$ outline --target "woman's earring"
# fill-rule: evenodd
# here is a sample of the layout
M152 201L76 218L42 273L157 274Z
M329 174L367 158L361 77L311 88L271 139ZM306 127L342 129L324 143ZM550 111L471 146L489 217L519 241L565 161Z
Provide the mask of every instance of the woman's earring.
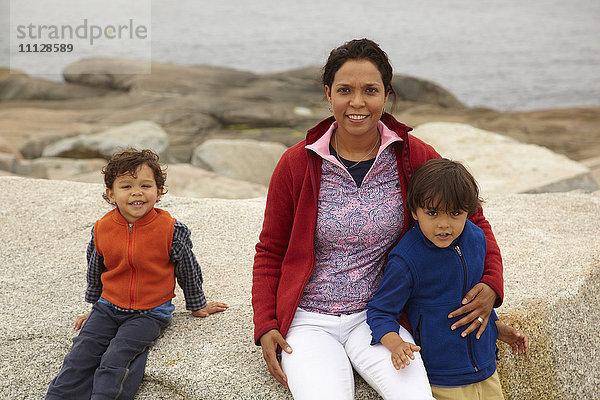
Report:
M331 103L330 103L328 108L331 114L333 114L332 106Z

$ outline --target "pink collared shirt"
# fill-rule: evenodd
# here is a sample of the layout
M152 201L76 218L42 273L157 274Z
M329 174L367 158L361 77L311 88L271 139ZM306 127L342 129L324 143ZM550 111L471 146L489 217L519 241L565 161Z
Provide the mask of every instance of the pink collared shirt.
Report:
M299 306L308 311L334 315L347 314L363 311L375 292L383 274L384 254L400 235L403 226L404 212L395 152L391 144L402 140L379 120L378 127L381 137L381 143L375 160L359 188L348 171L329 151L329 145L332 134L337 127L336 121L317 142L305 147L323 158L315 241L316 266L304 290Z

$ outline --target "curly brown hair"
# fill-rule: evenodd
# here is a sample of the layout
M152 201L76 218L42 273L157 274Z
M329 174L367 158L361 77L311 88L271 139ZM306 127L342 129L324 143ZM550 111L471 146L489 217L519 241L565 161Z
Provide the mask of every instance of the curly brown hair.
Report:
M132 175L134 178L139 167L143 165L150 167L153 172L157 187L162 195L168 192L165 186L166 176L166 167L163 168L159 162L159 156L153 151L149 149L138 150L134 148L127 148L125 150L115 153L108 162L106 166L101 171L104 176L104 181L106 188L113 190L113 185L116 178L123 175ZM111 203L105 192L102 196L107 202Z

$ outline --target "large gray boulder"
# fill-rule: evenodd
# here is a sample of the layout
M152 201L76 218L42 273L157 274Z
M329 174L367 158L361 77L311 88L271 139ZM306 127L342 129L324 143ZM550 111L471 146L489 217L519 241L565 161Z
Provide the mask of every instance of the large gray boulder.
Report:
M42 157L56 157L89 158L93 157L110 158L113 153L128 147L132 147L142 149L148 148L154 150L162 159L166 159L166 154L169 143L168 134L158 125L150 121L136 121L125 125L109 129L98 133L67 138L51 144L46 147L42 153Z
M82 134L89 134L95 132L99 127L82 122L82 113L69 109L62 108L54 109L49 109L45 107L35 107L30 105L10 102L0 102L0 136L3 142L12 148L18 150L26 159L40 157L44 148L51 143L65 138ZM81 99L76 101L83 102Z
M541 146L522 143L506 136L476 128L465 124L436 122L417 126L411 133L431 145L444 157L464 162L471 169L481 188L484 195L491 193L525 193L558 192L579 189L592 191L600 189L588 167Z
M229 86L240 86L245 85L256 78L255 74L224 67L204 66L191 66L126 59L97 57L99 58L86 58L68 65L63 71L64 78L68 82L99 87L129 91L155 92L164 93L191 94L200 91L205 91L212 94L221 92Z
M83 133L79 127L75 127L72 131L68 128L59 131L41 132L36 135L30 135L30 137L22 141L20 146L20 150L24 157L28 159L33 159L41 157L46 147L50 145L61 141L65 139L89 133L89 130Z
M68 83L57 82L39 78L35 78L24 75L14 75L0 76L0 101L15 100L55 100L76 99L103 96L110 91L100 88Z
M97 158L85 159L78 159L55 157L43 157L32 160L23 160L17 163L11 172L24 176L35 178L69 180L75 180L78 175L93 173L99 178L95 181L101 183L103 180L100 170L106 165L106 160Z
M273 171L282 154L286 151L287 147L279 143L254 141L255 140L236 140L212 139L206 141L195 149L191 161L192 165L213 171L219 175L234 179L243 180L264 185L268 185Z
M264 197L268 188L264 185L223 177L209 171L186 164L173 163L175 164L166 164L167 178L166 185L170 194L182 197L237 199ZM0 170L8 174L15 174L24 177L104 184L104 175L100 172L106 164L106 160L94 158L88 159L79 159L55 157L43 157L32 160L22 160L9 153L0 152Z
M516 357L511 355L505 345L501 346L499 372L506 398L517 400L529 399L560 400L583 399L600 400L600 353L600 256L600 248L596 233L598 216L600 212L600 190L587 195L579 190L567 193L493 195L485 205L486 215L491 223L503 256L504 264L505 299L498 316L529 334L531 349L527 355Z
M19 161L23 160L23 155L10 144L1 137L0 138L0 170L7 171L12 171L15 165L17 165Z
M504 112L482 107L464 108L443 108L430 104L416 105L405 104L396 114L397 119L408 125L413 127L430 122L452 122L468 124L478 128L508 136L521 142L544 146L557 153L565 155L574 160L582 160L598 156L600 150L600 107L596 106L563 108L527 111L508 111Z
M598 184L600 185L600 156L597 156L592 158L586 159L581 161L582 164L587 167L590 168L592 175Z
M236 127L284 127L293 126L307 117L294 112L296 108L292 105L288 103L272 103L253 103L247 104L233 103L232 106L214 110L212 114L217 119L225 126ZM309 109L309 116L313 115L313 111Z
M392 81L392 85L399 100L420 103L434 104L446 108L465 108L466 106L451 93L442 87L430 81L410 76L402 75L395 75Z
M245 100L252 102L267 102L314 106L323 104L324 89L321 80L321 66L309 66L283 72L259 74L222 67L202 65L189 66L114 58L98 58L82 59L67 66L62 73L67 82L82 85L88 85L101 88L131 91L189 94L203 92L232 99ZM465 108L464 104L449 92L435 83L414 77L403 75L395 75L393 79L393 87L400 101L435 104L445 108Z
M220 67L150 63L151 73L139 73L150 64L145 61L108 58L83 59L70 65L63 71L67 84L43 81L38 88L35 79L0 70L0 80L7 78L10 100L0 101L0 136L6 139L27 158L39 157L45 146L60 139L95 132L141 120L153 121L169 134L170 148L168 162L189 162L192 150L208 138L232 131L284 128L302 133L329 114L320 81L320 67L311 66L283 72L260 74ZM395 114L399 120L413 126L426 122L441 121L460 122L513 137L522 142L540 144L576 160L598 156L600 146L598 125L600 114L598 106L521 112L502 112L481 108L466 108L454 96L431 82L412 77L396 75L393 80L399 101ZM43 85L56 87L56 94L44 95ZM290 137L280 139L289 146Z
M306 135L306 131L302 131L290 128L271 128L267 127L263 128L249 128L245 129L241 128L237 129L225 129L214 132L205 139L223 139L238 140L241 138L267 142L276 142L281 143L287 147L291 147L304 139ZM300 108L301 113L302 108Z
M4 152L0 152L0 171L2 171L8 173L12 173L15 167L19 164L20 160L12 153Z
M530 336L531 347L528 355L516 357L510 354L506 345L500 345L499 371L507 400L600 399L597 389L600 385L598 347L600 338L600 258L595 221L600 212L600 193L492 194L486 205L486 212L502 250L505 264L505 302L499 310L500 316L526 332ZM85 252L93 222L110 209L101 197L102 185L5 177L0 177L0 305L0 375L0 399L37 399L43 397L49 383L59 370L64 356L70 349L75 317L90 308L83 301L85 286ZM230 310L205 319L195 318L185 311L182 293L177 288L176 309L173 322L151 350L144 380L136 399L291 399L289 393L271 378L264 364L260 349L253 344L250 294L254 248L262 222L264 200L229 200L178 198L166 194L160 205L191 228L195 252L203 271L205 292L209 300L229 302ZM357 377L356 399L375 399L380 398Z
M208 198L241 199L264 197L268 188L264 185L223 177L209 171L195 167L189 164L169 164L167 170L167 179L166 183L169 193L175 196L185 197Z

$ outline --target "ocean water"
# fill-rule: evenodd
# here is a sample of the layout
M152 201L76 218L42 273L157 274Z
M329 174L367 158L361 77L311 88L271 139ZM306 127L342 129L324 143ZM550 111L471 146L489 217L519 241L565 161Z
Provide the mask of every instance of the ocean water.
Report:
M431 80L443 86L470 106L485 106L503 110L524 110L585 105L600 105L600 1L596 0L449 0L445 1L433 0L301 0L151 0L152 61L186 64L205 64L231 67L256 72L281 71L309 65L323 65L331 49L350 39L366 37L376 40L388 54L396 72ZM7 35L3 32L0 42L0 54L7 55ZM105 55L127 57L127 48L120 53ZM4 12L8 0L0 0ZM8 65L5 55L0 64ZM65 66L57 65L59 71Z

